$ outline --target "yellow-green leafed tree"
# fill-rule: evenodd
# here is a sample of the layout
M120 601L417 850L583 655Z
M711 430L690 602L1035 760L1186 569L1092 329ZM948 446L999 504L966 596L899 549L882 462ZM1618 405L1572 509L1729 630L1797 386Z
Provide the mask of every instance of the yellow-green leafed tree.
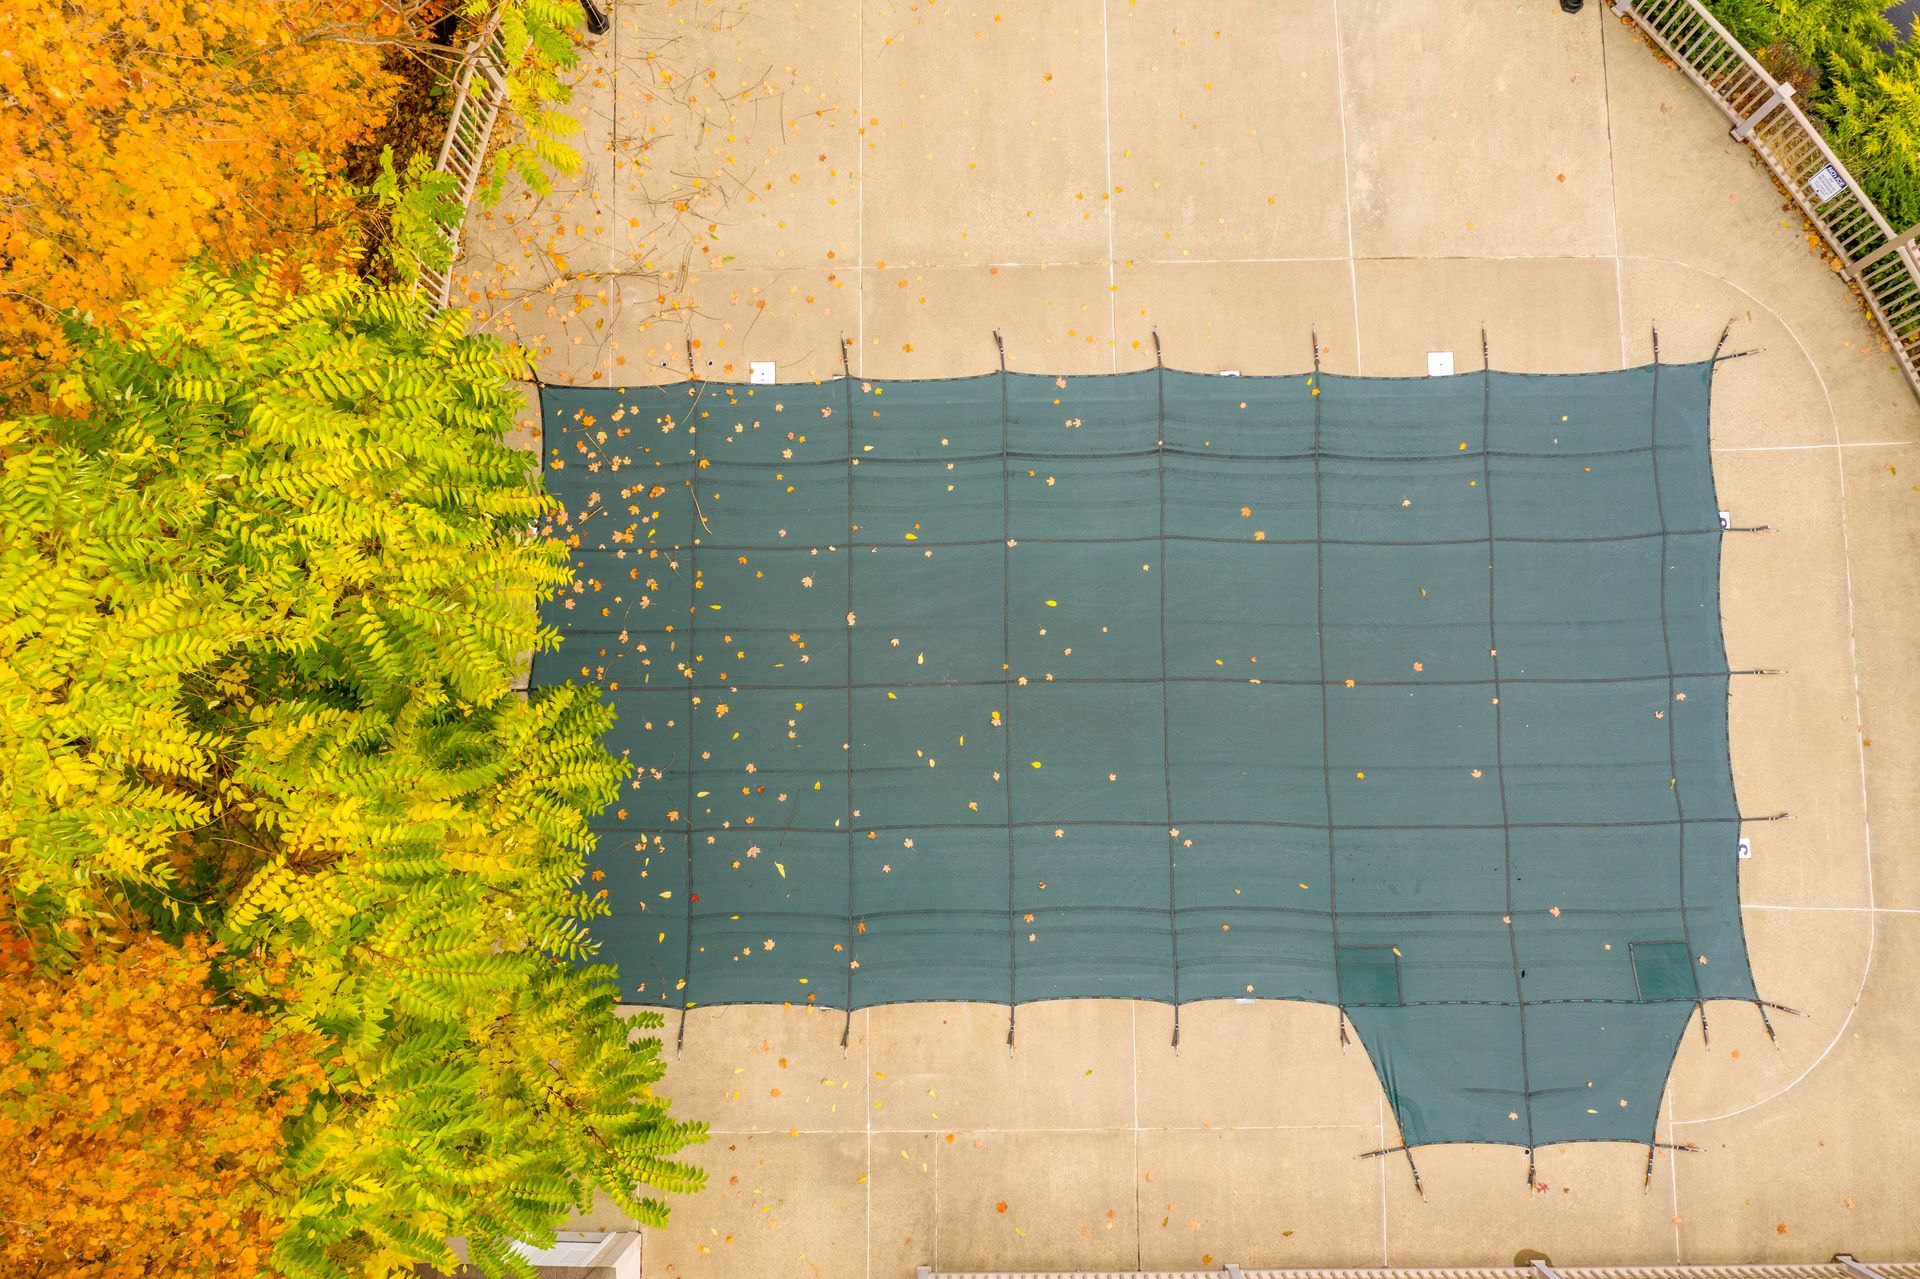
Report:
M227 949L219 980L233 997L325 1045L327 1083L291 1125L273 1266L294 1277L383 1275L415 1260L447 1264L446 1239L463 1235L486 1268L522 1272L505 1243L548 1233L598 1188L643 1221L664 1219L659 1193L696 1189L700 1174L673 1158L702 1129L673 1119L650 1090L661 1069L652 1039L630 1040L605 971L587 966L586 922L606 906L580 885L587 821L631 772L598 745L609 715L591 689L554 689L526 699L508 691L523 654L558 642L535 618L536 604L570 579L563 551L530 533L547 506L532 459L499 442L519 404L504 347L408 297L346 274L273 263L236 279L199 267L125 314L115 332L71 330L78 359L51 390L50 411L0 427L0 903L44 969L147 931L210 931Z

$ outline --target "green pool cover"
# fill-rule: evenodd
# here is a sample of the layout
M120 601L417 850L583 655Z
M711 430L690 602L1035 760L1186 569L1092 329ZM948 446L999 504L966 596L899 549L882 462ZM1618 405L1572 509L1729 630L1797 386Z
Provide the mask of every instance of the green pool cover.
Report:
M590 679L619 710L609 744L635 765L633 782L601 817L593 870L615 913L597 929L629 1002L665 1007L784 1002L846 1008L913 1001L1294 999L1339 1005L1367 1046L1408 1143L1652 1140L1661 1090L1688 1017L1700 1000L1756 998L1742 934L1718 583L1721 534L1708 451L1711 361L1572 377L1479 373L1448 378L1222 377L1155 369L1116 376L993 375L950 380L543 390L547 474L579 580L546 614L566 644L535 664L534 685Z

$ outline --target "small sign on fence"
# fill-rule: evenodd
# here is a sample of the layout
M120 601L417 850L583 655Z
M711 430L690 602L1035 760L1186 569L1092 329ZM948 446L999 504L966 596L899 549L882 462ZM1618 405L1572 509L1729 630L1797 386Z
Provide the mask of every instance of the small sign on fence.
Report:
M1829 163L1814 173L1808 181L1808 187L1818 202L1823 203L1846 191L1847 187L1840 173L1834 164Z

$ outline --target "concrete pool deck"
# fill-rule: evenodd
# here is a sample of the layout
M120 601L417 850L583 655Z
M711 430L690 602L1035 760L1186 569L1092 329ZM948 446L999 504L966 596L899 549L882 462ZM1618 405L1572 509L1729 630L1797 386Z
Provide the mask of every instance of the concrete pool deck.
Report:
M473 222L464 289L497 330L528 343L549 381L621 386L684 377L689 342L702 377L745 381L748 360L777 360L781 381L837 375L843 334L862 377L942 377L996 368L995 328L1015 369L1085 374L1148 367L1157 328L1170 366L1206 371L1299 372L1314 330L1332 372L1417 376L1434 350L1474 366L1483 322L1496 368L1570 373L1646 362L1656 320L1666 359L1703 358L1730 320L1729 349L1764 348L1716 374L1716 482L1735 523L1770 527L1726 542L1722 602L1731 665L1785 671L1734 685L1732 755L1743 812L1793 816L1753 827L1741 893L1760 991L1807 1016L1775 1015L1776 1045L1749 1006L1711 1005L1711 1047L1691 1028L1670 1080L1660 1134L1699 1153L1661 1152L1644 1191L1645 1147L1579 1144L1541 1149L1535 1189L1514 1147L1423 1147L1421 1199L1402 1160L1356 1158L1399 1139L1364 1052L1340 1045L1333 1008L1287 1003L1188 1005L1176 1055L1167 1007L1110 1000L1029 1005L1009 1056L1004 1007L918 1004L854 1014L847 1051L834 1010L697 1009L663 1089L714 1135L692 1153L711 1181L645 1243L648 1276L908 1276L919 1263L954 1269L1507 1264L1526 1247L1568 1264L1822 1260L1838 1250L1871 1259L1920 1252L1920 1108L1913 1093L1920 1001L1920 675L1911 656L1920 617L1920 404L1785 200L1705 98L1598 3L1569 18L1548 0L1437 7L1398 0L1029 1L1002 5L839 0L620 3L577 88L585 170L543 199L517 191ZM664 234L659 202L689 204ZM674 100L661 67L697 87Z

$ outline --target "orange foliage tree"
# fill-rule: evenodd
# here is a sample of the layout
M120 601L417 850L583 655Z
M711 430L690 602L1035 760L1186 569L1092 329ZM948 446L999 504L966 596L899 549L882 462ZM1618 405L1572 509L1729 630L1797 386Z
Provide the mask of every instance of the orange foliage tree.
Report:
M183 263L204 257L226 266L276 248L327 258L350 237L355 199L330 180L347 150L382 126L398 83L382 65L384 46L402 41L420 6L412 0L11 0L0 6L0 398L14 395L39 368L66 355L60 313L72 308L110 319L119 304L170 279Z
M285 1201L280 1179L284 1120L302 1109L323 1080L306 1038L278 1031L260 1014L219 1004L209 984L210 950L196 938L177 948L150 935L56 976L35 972L22 939L0 928L0 1170L0 1273L24 1279L133 1279L162 1275L246 1279L272 1273L267 1259L280 1226L274 1206Z

